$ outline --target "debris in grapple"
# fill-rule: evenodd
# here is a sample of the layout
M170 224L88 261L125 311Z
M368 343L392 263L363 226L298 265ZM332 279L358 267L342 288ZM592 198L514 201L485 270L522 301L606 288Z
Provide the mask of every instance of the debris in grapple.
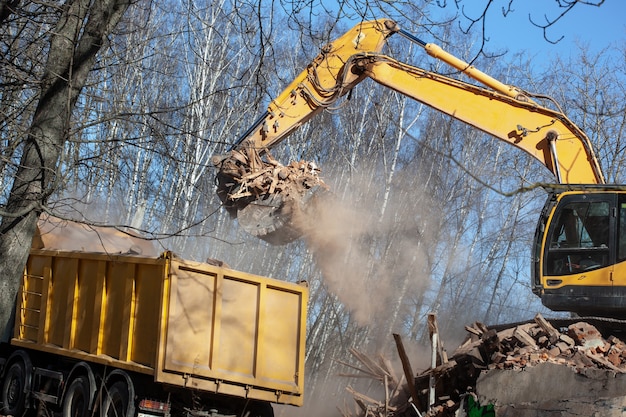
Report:
M304 161L292 162L288 165L283 165L266 152L263 159L252 146L245 146L224 156L214 157L213 163L219 168L217 176L218 188L218 195L231 216L238 218L240 226L249 233L274 244L285 244L302 236L302 229L308 213L304 206L318 189L329 189L319 176L320 170L314 162Z

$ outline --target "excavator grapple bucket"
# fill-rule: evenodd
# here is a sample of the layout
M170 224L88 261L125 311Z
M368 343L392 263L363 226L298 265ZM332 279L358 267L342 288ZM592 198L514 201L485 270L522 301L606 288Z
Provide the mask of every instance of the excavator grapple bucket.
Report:
M238 211L237 218L240 226L247 232L274 245L284 245L300 238L304 233L309 224L314 223L316 202L326 193L319 186L307 190L301 194L286 196L279 194L269 194L248 203L245 207Z
M319 170L314 163L306 161L292 162L288 165L282 165L267 152L262 159L254 148L248 147L233 151L229 154L215 159L213 164L219 169L217 175L217 193L225 207L233 217L237 218L240 226L247 232L274 245L281 245L294 241L303 235L306 225L310 223L310 217L314 215L315 203L313 197L328 188L319 176Z

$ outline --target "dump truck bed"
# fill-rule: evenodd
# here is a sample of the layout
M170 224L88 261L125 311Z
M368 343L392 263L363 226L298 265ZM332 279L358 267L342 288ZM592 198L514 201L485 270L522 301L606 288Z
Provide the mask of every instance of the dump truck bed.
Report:
M66 251L32 250L26 267L17 305L14 345L107 365L135 372L153 375L156 382L211 392L302 406L307 287L207 264L182 260L168 252L157 258Z

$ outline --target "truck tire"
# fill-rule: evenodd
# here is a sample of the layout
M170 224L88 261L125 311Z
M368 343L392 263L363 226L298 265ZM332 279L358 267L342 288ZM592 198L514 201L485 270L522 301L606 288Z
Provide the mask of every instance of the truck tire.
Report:
M89 382L85 376L79 376L73 380L68 388L63 400L62 417L87 417L89 414Z
M128 416L129 400L130 402L127 385L124 381L117 381L110 386L106 391L104 395L104 400L100 412L100 417L131 417L133 416Z
M2 390L1 394L2 406L0 413L7 416L22 416L24 412L26 395L25 391L26 379L26 375L24 363L20 360L15 361L17 362L12 363L5 373L2 384Z

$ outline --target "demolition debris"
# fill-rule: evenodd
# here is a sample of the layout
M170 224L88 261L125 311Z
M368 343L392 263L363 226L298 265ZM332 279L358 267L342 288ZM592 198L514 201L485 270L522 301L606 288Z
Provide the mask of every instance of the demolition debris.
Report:
M232 151L227 155L213 157L213 164L219 168L216 178L218 183L217 193L226 209L233 217L237 217L241 227L249 233L273 244L284 244L301 237L310 212L315 210L313 197L322 190L329 190L319 175L320 171L314 162L306 161L292 162L288 165L283 165L266 152L262 157L251 144Z
M306 161L293 162L285 166L275 159L267 151L262 158L253 146L245 146L238 150L234 150L225 156L214 157L213 164L219 167L218 180L218 194L228 207L244 206L262 196L278 194L284 197L292 195L301 195L310 189L318 186L327 187L319 176L320 170L314 162Z
M394 335L408 383L400 384L389 369L359 354L357 358L365 367L366 373L384 383L385 401L376 400L350 390L357 404L356 412L351 412L345 407L341 411L344 417L437 416L471 415L476 416L522 416L552 415L560 417L586 415L621 416L626 402L626 344L618 337L609 334L613 323L604 319L586 320L546 320L538 313L532 322L522 323L499 329L489 328L480 322L466 327L468 338L448 358L439 338L434 315L429 317L433 364L428 369L414 376L398 335Z

